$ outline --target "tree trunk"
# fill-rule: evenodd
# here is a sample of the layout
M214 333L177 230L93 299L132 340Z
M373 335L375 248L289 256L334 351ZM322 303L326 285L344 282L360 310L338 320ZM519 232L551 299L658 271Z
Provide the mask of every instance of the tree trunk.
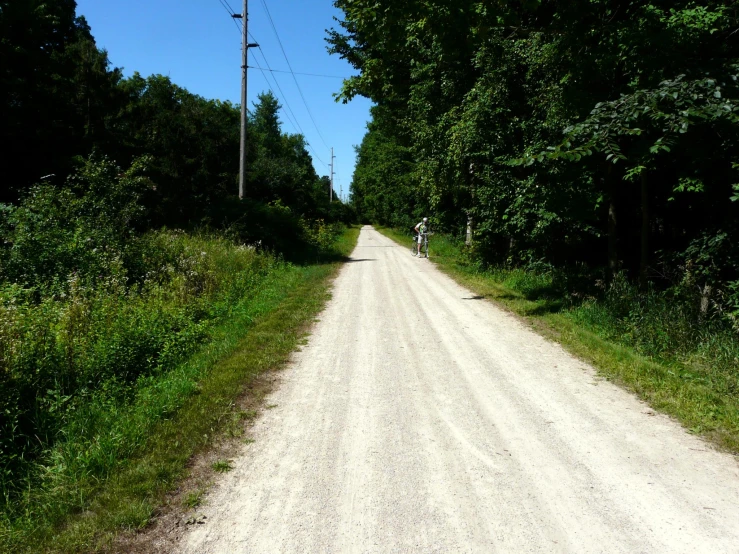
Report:
M612 279L619 268L618 255L618 233L616 203L616 187L613 176L613 164L609 164L606 179L609 198L608 221L608 258L609 276Z
M641 172L641 210L642 214L641 237L641 251L640 264L639 283L642 288L646 288L647 282L647 271L649 259L649 254L648 250L649 244L649 223L648 200L648 189L647 174L646 169Z
M467 215L467 219L466 238L465 242L468 247L472 245L474 220L472 214L472 210L474 209L476 200L476 180L475 172L476 168L474 163L470 163L468 174L467 173L468 186L470 193L470 206Z
M701 295L700 308L700 321L704 320L708 313L712 291L712 287L708 284L704 285Z

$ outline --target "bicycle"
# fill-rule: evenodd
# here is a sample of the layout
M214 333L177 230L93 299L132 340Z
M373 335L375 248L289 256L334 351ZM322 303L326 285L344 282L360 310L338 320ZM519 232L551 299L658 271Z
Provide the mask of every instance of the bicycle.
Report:
M413 241L411 247L411 253L415 256L418 251L422 257L428 258L429 256L428 236L433 233L422 233L422 240L419 251L417 250L418 240L418 234L413 235Z

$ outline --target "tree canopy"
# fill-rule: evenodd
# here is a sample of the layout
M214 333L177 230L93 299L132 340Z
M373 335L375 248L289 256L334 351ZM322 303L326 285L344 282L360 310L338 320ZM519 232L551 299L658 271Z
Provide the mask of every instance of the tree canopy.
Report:
M737 228L736 155L739 138L737 121L738 5L729 1L654 0L557 2L553 0L481 1L420 0L336 0L345 17L328 34L329 50L352 64L359 74L345 81L337 99L347 101L360 94L376 102L373 118L361 147L353 186L353 204L364 219L401 224L425 213L449 231L461 235L470 216L474 227L473 254L486 263L521 263L542 259L555 264L585 263L659 282L723 283L726 287L737 280Z
M214 222L214 213L223 202L234 197L238 188L240 107L227 102L201 98L161 75L143 76L137 73L125 79L120 69L111 66L106 52L97 47L89 24L77 14L75 1L0 0L0 115L5 152L0 161L3 185L0 189L0 202L18 203L31 186L42 181L60 187L87 156L107 157L125 168L144 155L149 158L147 173L152 185L141 197L147 209L146 225L153 227L164 225L184 227ZM314 171L304 136L283 133L278 118L279 105L270 93L261 95L249 116L248 201L266 204L279 201L296 216L309 219L338 217L342 210L329 206L329 189Z

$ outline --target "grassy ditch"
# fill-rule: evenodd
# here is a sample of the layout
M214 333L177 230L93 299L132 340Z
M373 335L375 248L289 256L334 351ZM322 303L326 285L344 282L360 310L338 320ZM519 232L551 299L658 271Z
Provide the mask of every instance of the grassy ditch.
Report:
M356 243L357 229L347 229L317 263L298 266L278 261L267 255L247 252L247 256L258 256L245 264L243 249L229 247L225 241L197 239L198 259L208 259L212 273L222 272L237 285L223 290L218 294L179 309L201 311L205 316L187 320L200 327L185 338L173 333L170 350L160 348L159 362L123 387L114 378L82 400L78 392L74 409L67 406L63 422L57 426L56 439L26 467L24 489L7 490L0 522L0 552L87 552L101 549L122 531L145 527L166 494L186 474L188 459L207 446L238 417L233 404L259 374L283 364L301 339L307 325L322 308L329 295L330 279ZM137 317L127 319L136 322L158 306L141 304ZM139 301L153 303L157 295Z
M572 353L592 364L602 376L632 390L656 409L675 417L691 432L702 435L718 446L734 453L739 453L739 338L735 329L725 320L700 321L692 308L691 299L681 298L678 294L652 291L641 292L624 280L618 279L609 285L590 286L590 294L576 292L584 287L565 281L577 278L571 274L558 274L551 269L535 270L500 268L482 269L465 256L462 246L446 237L436 234L430 242L431 259L446 273L476 293L496 302L527 320L537 331L561 344ZM410 244L410 237L391 229L377 228L385 235L401 244Z

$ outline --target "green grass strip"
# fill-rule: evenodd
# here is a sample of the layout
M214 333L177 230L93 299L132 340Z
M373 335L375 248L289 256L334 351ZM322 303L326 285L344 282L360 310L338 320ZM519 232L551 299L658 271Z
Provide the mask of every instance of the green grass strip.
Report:
M666 363L644 357L631 348L608 340L603 329L577 321L569 310L553 311L546 305L552 300L529 300L520 292L504 285L499 274L482 272L461 262L460 249L445 237L437 235L431 237L429 249L432 261L454 280L478 294L501 305L526 320L537 332L559 343L571 353L595 367L601 376L634 392L655 409L675 417L691 432L702 436L724 450L739 454L739 396L726 389L721 378L691 379L685 377L695 374L695 369L690 364L677 361ZM412 238L392 229L377 227L380 232L400 244L410 248Z
M330 296L330 281L342 263L336 261L306 266L285 265L266 281L256 296L239 305L230 319L218 328L213 340L186 364L171 372L142 392L123 425L140 425L150 417L162 417L156 405L179 401L181 407L167 419L156 422L142 454L125 465L123 469L91 490L87 483L80 483L81 490L90 497L83 512L74 514L64 513L64 506L43 506L23 523L14 525L0 541L3 552L95 552L110 544L119 532L144 528L166 496L187 473L187 464L193 455L205 448L224 431L225 425L233 414L235 402L261 373L283 366L299 343L307 326L321 310ZM356 243L359 228L350 228L337 240L335 260L347 255Z

